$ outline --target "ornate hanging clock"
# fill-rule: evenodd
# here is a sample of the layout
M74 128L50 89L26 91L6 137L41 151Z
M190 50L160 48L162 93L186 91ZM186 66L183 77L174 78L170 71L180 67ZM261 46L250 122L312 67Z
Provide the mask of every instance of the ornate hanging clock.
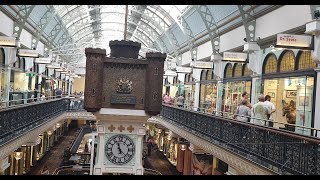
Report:
M133 158L135 151L135 146L133 140L129 137L125 135L119 134L111 137L110 138L106 143L105 149L105 153L108 160L114 164L118 165L122 165L128 163Z

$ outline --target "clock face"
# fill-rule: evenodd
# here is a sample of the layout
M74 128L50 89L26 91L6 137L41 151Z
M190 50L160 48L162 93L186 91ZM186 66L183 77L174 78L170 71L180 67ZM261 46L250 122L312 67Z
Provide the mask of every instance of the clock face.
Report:
M133 143L132 139L125 135L115 135L111 137L110 138L107 142L105 148L105 153L108 160L114 164L121 165L128 163L133 157L134 156L135 148L134 141Z

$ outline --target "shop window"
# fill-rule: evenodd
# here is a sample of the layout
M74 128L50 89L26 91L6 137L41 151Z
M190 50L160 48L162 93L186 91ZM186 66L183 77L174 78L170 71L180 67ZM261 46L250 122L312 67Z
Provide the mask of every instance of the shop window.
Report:
M251 71L248 67L248 64L244 64L243 66L244 68L243 72L244 70L243 75L246 76L251 76L253 74L252 69Z
M300 55L299 59L298 60L298 70L311 69L316 68L316 64L312 59L311 55L311 51L303 51Z
M225 68L225 75L224 73L225 78L228 78L232 77L232 65L229 63L228 63Z
M206 70L202 70L201 75L201 80L206 80L207 72Z
M277 60L275 55L273 54L269 54L265 60L264 70L263 73L265 74L272 73L276 73L277 71Z
M206 80L212 80L213 78L213 70L209 69L211 70L208 70Z
M237 63L235 63L234 66L234 71L233 69L234 73L233 71L233 77L241 77L242 75L242 68L241 64Z
M280 60L280 72L294 71L295 59L294 53L291 51L286 51L285 53Z

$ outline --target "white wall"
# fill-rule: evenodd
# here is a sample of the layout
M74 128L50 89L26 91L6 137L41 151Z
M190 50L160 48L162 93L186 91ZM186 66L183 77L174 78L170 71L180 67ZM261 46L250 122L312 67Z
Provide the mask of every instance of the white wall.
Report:
M227 50L231 49L244 45L244 43L245 43L243 39L246 37L244 26L241 26L227 33L220 36L220 52L229 51Z
M212 50L211 41L209 41L199 46L198 47L197 58L198 60L211 56L212 52Z
M3 13L0 10L0 32L1 32L8 36L12 36L13 34L13 30L14 22L8 17Z
M188 51L182 54L182 65L184 65L191 62L191 55L190 51Z
M312 20L312 19L310 11L310 5L286 5L271 12L261 17L256 20L256 37L264 38L284 31L303 25Z
M32 35L24 29L23 29L20 36L20 40L21 44L22 44L28 47L29 48L31 48L31 45Z
M36 50L39 54L43 55L44 53L44 44L43 43L39 41L37 45Z

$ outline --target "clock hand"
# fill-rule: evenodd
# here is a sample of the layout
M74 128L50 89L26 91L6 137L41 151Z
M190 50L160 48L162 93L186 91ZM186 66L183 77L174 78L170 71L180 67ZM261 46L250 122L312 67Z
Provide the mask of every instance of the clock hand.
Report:
M120 144L118 143L117 142L119 154L123 153L122 152L121 147L120 149Z

